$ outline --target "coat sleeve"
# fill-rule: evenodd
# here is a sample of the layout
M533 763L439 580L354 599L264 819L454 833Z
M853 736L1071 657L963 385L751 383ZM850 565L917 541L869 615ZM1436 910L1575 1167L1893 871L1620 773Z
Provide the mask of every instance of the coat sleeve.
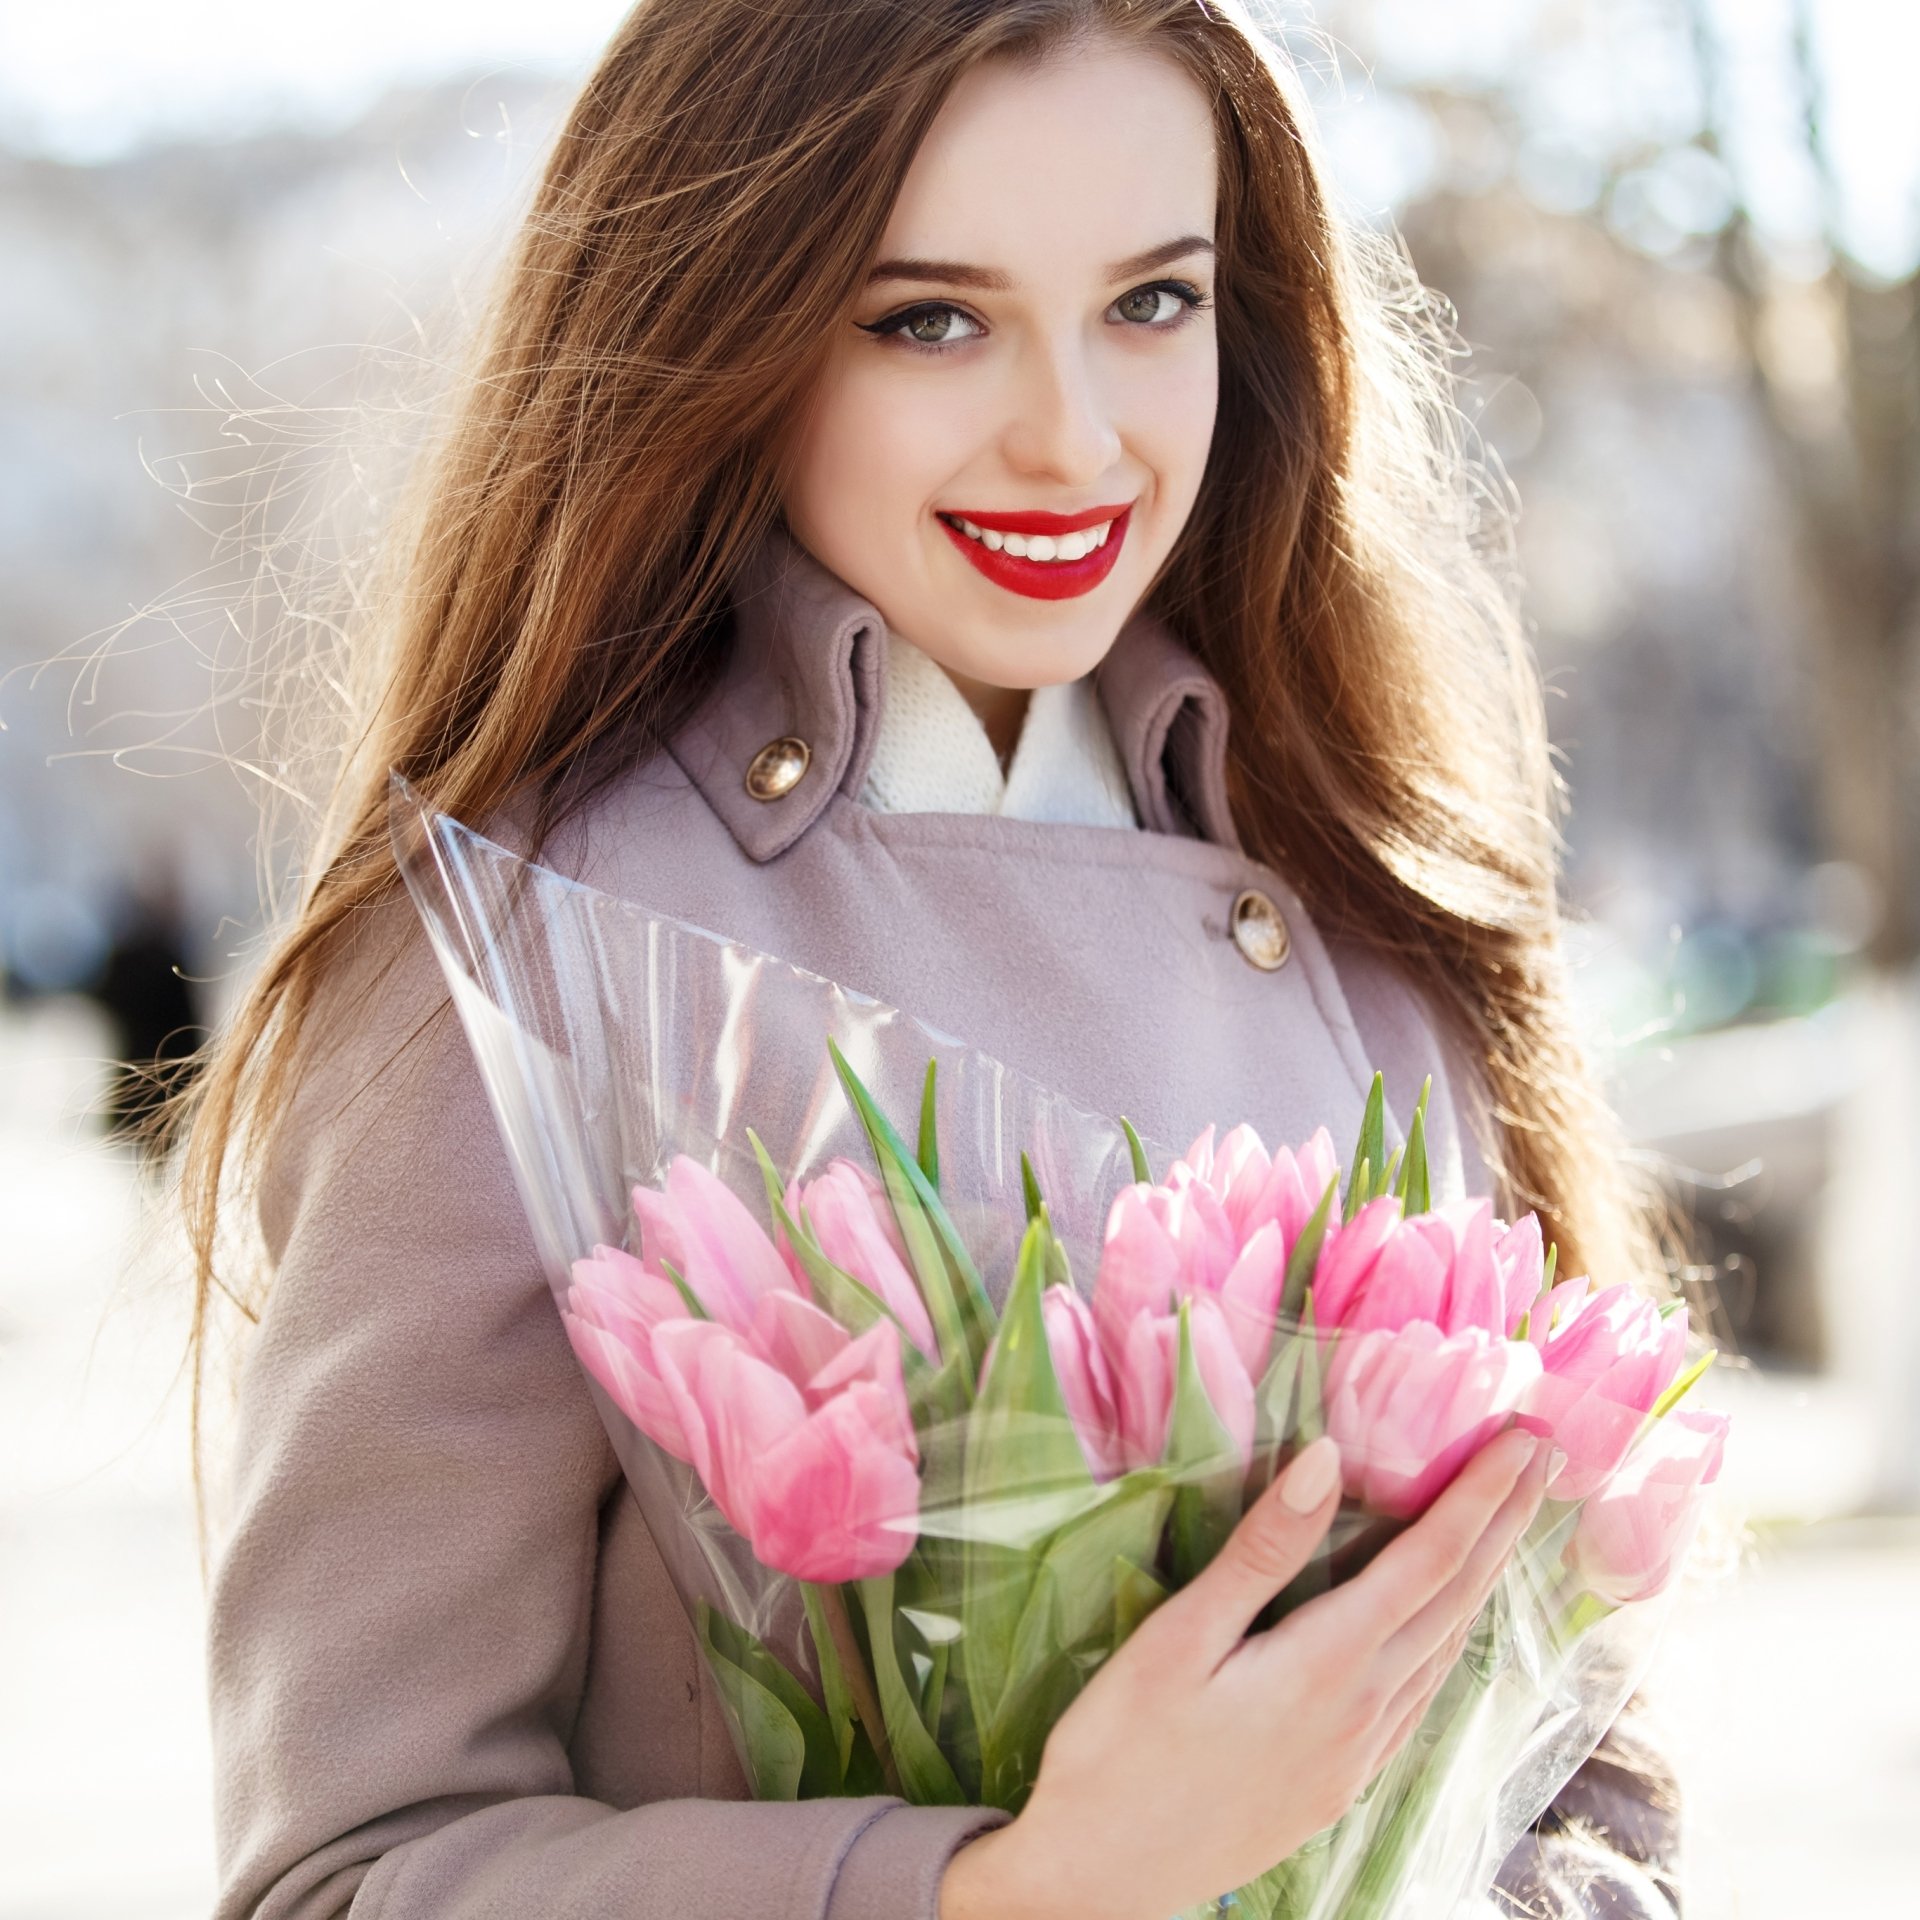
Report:
M934 1920L939 1882L952 1851L1003 1815L871 1799L767 1805L687 1798L621 1810L576 1793L567 1744L583 1691L602 1502L620 1490L619 1470L554 1310L467 1045L403 899L370 915L373 931L334 972L312 1017L319 1047L268 1153L258 1211L275 1278L240 1374L234 1443L211 1593L207 1644L220 1883L216 1920L527 1920L671 1920L716 1913L836 1920ZM680 1623L634 1621L641 1634Z
M1491 1913L1537 1920L1675 1920L1679 1909L1679 1785L1642 1696L1634 1695L1602 1740L1502 1865L1489 1901ZM1435 1108L1444 1099L1448 1112L1436 1115L1436 1193L1457 1174L1459 1190L1474 1196L1494 1193L1494 1180L1477 1143L1489 1123L1485 1081L1458 1046L1438 1035L1414 989L1382 959L1344 942L1335 950L1340 980L1367 1058L1385 1075L1389 1099L1410 1102L1425 1075L1433 1075Z

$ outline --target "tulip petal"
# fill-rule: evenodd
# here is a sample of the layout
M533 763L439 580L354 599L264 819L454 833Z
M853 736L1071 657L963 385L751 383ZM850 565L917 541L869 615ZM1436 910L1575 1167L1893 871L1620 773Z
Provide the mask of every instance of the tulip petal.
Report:
M1710 1488L1720 1473L1729 1423L1725 1415L1680 1409L1662 1419L1628 1458L1611 1483L1587 1500L1569 1552L1569 1563L1594 1593L1619 1605L1653 1599L1670 1584L1680 1568Z
M828 1584L880 1576L896 1569L913 1549L920 1483L914 1463L888 1442L889 1415L875 1403L885 1399L881 1390L861 1381L837 1395L769 1447L753 1475L747 1523L741 1527L763 1564L799 1579Z
M1429 1506L1471 1456L1512 1419L1541 1367L1533 1348L1475 1328L1448 1336L1432 1323L1413 1322L1398 1330L1338 1334L1327 1364L1327 1427L1340 1445L1348 1492L1372 1510L1395 1518L1411 1518Z
M1117 1366L1127 1343L1132 1322L1142 1313L1165 1315L1172 1305L1181 1276L1178 1248L1145 1197L1154 1190L1138 1184L1120 1190L1109 1211L1093 1296L1093 1313L1108 1359Z
M1041 1309L1055 1374L1091 1472L1098 1481L1110 1480L1125 1470L1126 1460L1111 1374L1086 1303L1068 1287L1052 1285L1041 1293Z
M1316 1322L1324 1329L1342 1326L1383 1247L1393 1235L1401 1217L1400 1203L1389 1195L1366 1203L1351 1220L1329 1225L1315 1270L1313 1293Z
M1270 1220L1249 1239L1222 1284L1217 1298L1243 1369L1254 1379L1264 1373L1272 1347L1276 1322L1287 1273L1287 1248L1280 1226Z
M636 1348L620 1336L563 1307L561 1319L580 1364L642 1433L683 1462L692 1458L689 1440L670 1396L654 1370L649 1348Z
M668 1170L663 1207L641 1187L632 1196L645 1234L650 1228L663 1239L660 1247L647 1246L653 1258L671 1260L712 1318L740 1333L749 1330L756 1303L768 1292L796 1290L794 1279L766 1231L726 1184L690 1156L676 1155Z
M1500 1330L1510 1334L1541 1291L1544 1274L1544 1248L1542 1232L1538 1216L1530 1212L1505 1230L1494 1246L1494 1262L1500 1277L1505 1316Z
M780 1441L806 1421L807 1409L800 1389L775 1368L750 1352L742 1338L717 1322L669 1322L655 1332L653 1351L659 1375L687 1437L691 1462L717 1506L736 1530L750 1537L751 1487L758 1463Z

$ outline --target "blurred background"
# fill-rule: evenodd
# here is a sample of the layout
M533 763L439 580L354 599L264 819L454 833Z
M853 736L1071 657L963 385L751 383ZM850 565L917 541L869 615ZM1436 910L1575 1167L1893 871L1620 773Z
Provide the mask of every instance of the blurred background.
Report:
M1520 558L1572 805L1568 853L1583 1013L1639 1149L1660 1159L1732 1352L1710 1391L1739 1414L1728 1506L1750 1528L1738 1571L1686 1594L1657 1681L1690 1787L1690 1914L1757 1919L1903 1908L1920 1855L1920 1663L1910 1646L1920 1595L1920 973L1920 113L1920 8L1868 0L1329 0L1257 8L1297 52L1354 218L1398 227L1473 351L1460 365L1468 419L1520 506ZM258 832L258 796L301 771L258 750L262 645L306 646L440 358L477 300L557 113L623 10L616 0L332 0L331 6L0 0L0 1369L0 1916L54 1920L203 1914L212 1888L198 1571L187 1481L179 1271L147 1208L153 1181L111 1127L137 1097L111 1068L211 1019L246 968L280 844Z

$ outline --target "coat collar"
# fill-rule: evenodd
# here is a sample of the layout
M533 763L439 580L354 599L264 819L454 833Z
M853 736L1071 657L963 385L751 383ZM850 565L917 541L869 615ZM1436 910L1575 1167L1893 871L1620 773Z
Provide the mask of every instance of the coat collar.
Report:
M719 685L669 743L674 757L751 859L766 862L790 847L825 810L832 795L857 796L868 768L886 690L886 625L876 609L777 526L755 550L733 584L733 641ZM1092 675L1125 769L1141 823L1148 831L1205 839L1239 852L1226 794L1227 705L1218 682L1156 616L1136 611ZM747 772L763 748L788 736L804 742L810 755L803 777L778 798L758 799L748 790Z

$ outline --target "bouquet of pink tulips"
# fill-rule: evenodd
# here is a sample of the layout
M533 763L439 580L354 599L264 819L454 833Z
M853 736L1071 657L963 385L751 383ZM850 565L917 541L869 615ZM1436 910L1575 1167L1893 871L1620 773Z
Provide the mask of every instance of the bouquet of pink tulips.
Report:
M1566 1458L1552 1492L1418 1732L1341 1821L1272 1871L1206 1907L1275 1920L1364 1920L1442 1913L1488 1883L1508 1847L1586 1755L1630 1691L1721 1458L1725 1422L1681 1404L1711 1355L1689 1362L1684 1318L1623 1285L1559 1279L1533 1216L1506 1225L1485 1201L1432 1202L1420 1096L1396 1145L1378 1078L1345 1169L1326 1133L1270 1151L1250 1127L1208 1128L1177 1158L868 998L517 859L396 790L395 839L486 1079L570 1339L696 1628L754 1794L769 1798L895 1792L914 1802L1022 1806L1057 1718L1144 1616L1207 1564L1244 1511L1302 1446L1326 1432L1339 1442L1347 1495L1322 1559L1273 1603L1276 1616L1356 1571L1498 1431L1515 1422L1551 1436Z

